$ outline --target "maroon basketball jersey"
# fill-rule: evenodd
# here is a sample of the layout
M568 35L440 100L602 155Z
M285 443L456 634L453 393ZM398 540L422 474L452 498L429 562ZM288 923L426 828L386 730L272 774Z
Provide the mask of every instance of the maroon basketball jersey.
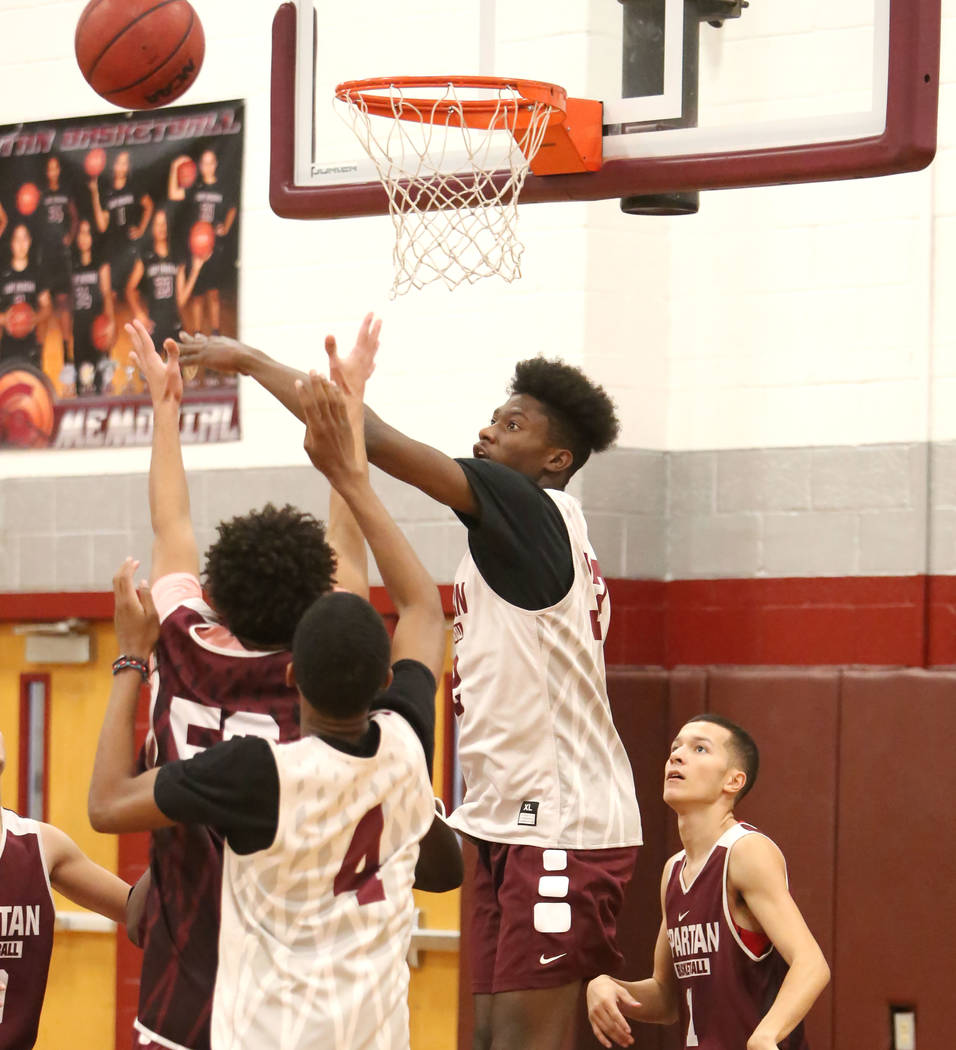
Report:
M55 913L46 865L39 836L40 826L35 822L4 808L2 812L3 829L0 835L0 1050L27 1050L34 1046L44 997L53 942Z
M751 826L737 823L720 837L700 872L688 887L683 880L685 856L682 852L672 867L665 894L665 919L678 988L682 1047L704 1050L744 1050L751 1034L772 1004L789 967L766 937L738 929L729 911L726 890L727 870L731 849L740 838L757 831ZM781 1050L808 1050L801 1024L779 1044Z
M284 683L290 652L255 652L243 648L217 621L199 595L198 579L178 575L158 581L155 589L162 623L151 686L150 731L144 748L147 768L192 756L215 743L241 735L257 735L281 742L299 737L297 692ZM217 964L223 843L218 834L203 825L178 825L152 832L150 858L152 885L147 901L144 952L136 1027L145 1035L160 1035L165 1045L193 1050L208 1050L212 1000ZM195 594L166 611L160 589L182 579L193 581Z

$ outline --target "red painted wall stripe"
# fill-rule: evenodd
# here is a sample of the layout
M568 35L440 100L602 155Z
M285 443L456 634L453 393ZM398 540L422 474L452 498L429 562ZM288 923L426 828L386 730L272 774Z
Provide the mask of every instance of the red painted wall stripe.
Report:
M722 664L745 665L824 665L941 666L956 664L956 577L907 576L903 577L869 577L652 581L611 580L612 619L606 649L608 664L665 666Z
M613 665L785 664L794 666L852 664L919 666L956 666L956 576L883 576L877 577L798 578L652 581L609 579L613 613L606 648L607 662ZM108 592L0 595L0 621L51 620L73 616L94 620L112 618L112 594ZM375 587L371 595L373 605L386 616L395 612L383 588ZM446 615L452 615L451 586L439 587Z

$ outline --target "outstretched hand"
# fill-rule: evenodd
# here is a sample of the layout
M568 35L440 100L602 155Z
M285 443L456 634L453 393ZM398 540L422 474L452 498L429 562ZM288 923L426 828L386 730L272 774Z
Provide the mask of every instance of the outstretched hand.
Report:
M325 348L329 358L329 367L331 380L353 401L361 402L364 398L365 384L375 369L375 356L378 349L381 320L374 319L374 314L370 312L362 321L354 347L347 356L341 357L338 352L335 337L329 334L325 340Z
M139 319L125 325L126 330L130 336L133 346L130 356L130 361L139 368L146 381L154 406L162 404L174 404L178 409L183 393L183 381L179 363L179 348L173 339L167 339L164 344L167 357L165 363L157 352L152 338L144 325Z
M639 1005L624 989L611 978L602 974L587 985L586 996L588 1015L594 1034L603 1047L611 1048L613 1042L620 1046L625 1047L632 1045L634 1041L629 1025L621 1009L622 1005L634 1008Z
M114 623L119 651L123 654L146 660L159 638L159 618L148 586L144 583L137 589L133 579L140 562L128 556L113 578L114 601Z
M323 377L312 371L307 382L296 380L296 388L306 424L304 447L314 466L323 473L337 489L351 477L363 474L356 458L355 444L343 393Z
M179 342L181 362L183 367L202 367L225 374L233 375L239 373L242 344L237 340L222 336L207 336L201 333L191 334L181 331Z

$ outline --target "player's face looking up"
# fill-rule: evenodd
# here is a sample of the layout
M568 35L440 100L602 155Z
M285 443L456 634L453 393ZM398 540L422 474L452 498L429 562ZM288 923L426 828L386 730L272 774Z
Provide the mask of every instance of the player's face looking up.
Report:
M747 779L737 760L731 733L722 726L704 722L692 722L685 725L674 740L665 768L663 800L677 810L685 802L715 802L726 792L734 799Z
M568 450L557 448L551 441L551 422L539 402L529 395L516 394L493 412L490 424L479 431L479 440L472 451L476 458L486 458L512 468L535 482L548 475L562 473L570 463L571 455Z

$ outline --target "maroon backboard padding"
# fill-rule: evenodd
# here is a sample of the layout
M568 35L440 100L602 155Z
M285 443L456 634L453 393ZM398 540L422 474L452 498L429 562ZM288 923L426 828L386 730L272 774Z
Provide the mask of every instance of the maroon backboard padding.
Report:
M932 162L936 149L940 38L940 0L890 0L889 70L886 126L883 134L856 140L727 153L609 161L596 173L527 178L521 197L522 203L567 200L583 201L680 190L726 188L821 181L884 175L921 169ZM279 7L273 23L271 167L270 204L278 215L289 218L333 218L382 214L388 210L387 197L381 185L352 184L330 187L301 187L294 185L295 41L295 9L290 2Z

